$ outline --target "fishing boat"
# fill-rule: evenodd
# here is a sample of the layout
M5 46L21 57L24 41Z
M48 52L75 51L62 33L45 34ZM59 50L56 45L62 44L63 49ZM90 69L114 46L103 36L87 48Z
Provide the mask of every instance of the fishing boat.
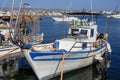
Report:
M4 59L8 58L8 54L10 58L11 57L18 56L21 51L19 47L13 44L10 40L9 30L11 30L11 32L14 32L14 30L11 26L10 28L10 12L0 11L0 59L1 57L0 61Z
M45 34L41 33L40 32L39 19L38 15L37 17L33 17L28 15L24 15L24 14L25 13L21 12L21 15L13 15L12 13L8 12L1 11L0 16L0 34L1 32L0 37L0 59L1 57L0 61L1 60L8 58L8 56L11 57L15 57L21 55L22 58L24 56L21 54L21 50L19 46L19 41L23 41L22 40L27 43L36 44L38 44L42 42L43 40L43 35ZM19 33L19 35L15 34L18 33ZM23 37L22 39L20 38ZM24 10L23 8L22 12L23 10Z
M106 53L111 53L111 51L112 51L109 43L106 38L108 37L108 34L102 34L98 33L98 27L95 21L86 19L81 19L77 24L71 23L71 25L69 28L68 34L65 38L59 39L54 41L54 43L42 44L36 46L34 45L24 43L24 45L22 42L23 48L22 46L23 53L31 66L33 70L37 76L39 80L47 80L51 78L61 74L61 76L65 73L70 71L82 68L92 64L98 60L101 61L103 60L102 56ZM66 14L73 15L80 15L84 13L81 13L68 13ZM83 14L86 15L97 15L97 13L85 13Z

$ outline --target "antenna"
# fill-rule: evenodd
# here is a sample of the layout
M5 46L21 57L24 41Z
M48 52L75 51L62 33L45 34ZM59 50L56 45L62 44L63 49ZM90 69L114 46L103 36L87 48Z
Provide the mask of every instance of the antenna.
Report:
M92 0L90 0L90 1L91 13L92 21L93 19L93 9L92 4Z
M68 7L68 9L69 11L72 5L72 0L70 0Z

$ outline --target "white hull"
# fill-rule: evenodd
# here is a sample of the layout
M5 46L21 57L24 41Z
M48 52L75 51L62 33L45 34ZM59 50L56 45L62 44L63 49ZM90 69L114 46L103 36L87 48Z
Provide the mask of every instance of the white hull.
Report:
M79 20L78 18L74 17L68 17L64 18L60 17L53 17L51 18L55 21L68 21Z
M115 15L109 15L113 18L120 18L120 14L113 14Z
M19 56L21 52L20 48L17 47L19 46L13 46L9 47L6 47L0 48L0 57L1 59L0 60L7 59L5 58L12 57Z
M58 75L59 75L62 69L62 65L61 62L58 61L60 60L48 60L44 61L40 60L36 61L37 60L32 60L32 59L29 53L29 50L23 50L25 51L24 54L26 58L29 62L29 63L37 76L39 79L40 80L46 80L53 77L55 73ZM64 73L70 71L81 68L85 67L92 64L93 62L94 64L95 56L100 56L100 57L105 53L106 49L106 47L103 48L98 51L89 53L88 53L81 54L81 53L70 55L71 54L67 55L64 56L68 58L75 57L79 57L83 58L81 57L87 57L83 59L77 59L73 60L75 59L71 60L73 59L69 60L64 60ZM38 58L42 58L40 55ZM59 65L59 66L57 69L58 63ZM62 55L58 56L61 57L61 56ZM46 57L49 58L49 56ZM54 56L53 59L55 58ZM57 55L56 57L58 57Z

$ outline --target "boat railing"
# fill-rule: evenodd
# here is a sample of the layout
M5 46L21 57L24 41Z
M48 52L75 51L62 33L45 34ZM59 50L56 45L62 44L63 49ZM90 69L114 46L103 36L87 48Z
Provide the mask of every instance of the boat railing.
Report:
M69 50L68 52L70 52L73 51L73 49L76 49L79 48L79 51L80 49L88 49L88 50L92 50L96 48L99 48L102 47L105 44L105 41L102 40L99 40L95 42L85 42L83 43L83 42L77 41L72 46ZM38 46L34 46L32 47L32 50L35 50L35 51L49 51L49 50L60 50L58 48L54 48L54 43L49 43L49 44L42 44ZM80 43L81 45L79 45ZM84 44L84 43L86 43Z
M72 46L69 51L69 52L76 48L81 48L82 50L85 49L91 50L102 47L105 43L105 41L103 40L98 40L95 42L86 42L76 41ZM80 44L81 44L81 45L80 46Z
M43 33L41 34L39 34L32 36L32 39L37 42L43 41Z
M30 36L24 36L23 39L24 42L34 44L41 43L43 40L43 36L44 34L42 32L41 34L33 35L34 36L28 35Z
M89 39L88 38L88 36L86 35L77 35L75 36L71 35L67 35L67 38L73 38L77 40L77 41L81 41Z
M79 35L75 38L79 40L83 40L88 39L88 36L86 35Z

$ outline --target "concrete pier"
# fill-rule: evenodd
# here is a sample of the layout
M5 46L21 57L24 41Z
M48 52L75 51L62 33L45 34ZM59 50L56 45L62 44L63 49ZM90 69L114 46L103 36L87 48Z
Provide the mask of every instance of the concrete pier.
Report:
M21 9L21 11L20 15L24 15L22 14L26 15L39 16L62 16L64 11L62 10L53 10L39 9L33 9L29 8L31 9L28 8L26 9ZM13 11L13 15L18 15L18 11L19 13L18 9L16 9ZM12 11L10 10L2 10L4 11L0 11L0 12L4 12L9 13Z

